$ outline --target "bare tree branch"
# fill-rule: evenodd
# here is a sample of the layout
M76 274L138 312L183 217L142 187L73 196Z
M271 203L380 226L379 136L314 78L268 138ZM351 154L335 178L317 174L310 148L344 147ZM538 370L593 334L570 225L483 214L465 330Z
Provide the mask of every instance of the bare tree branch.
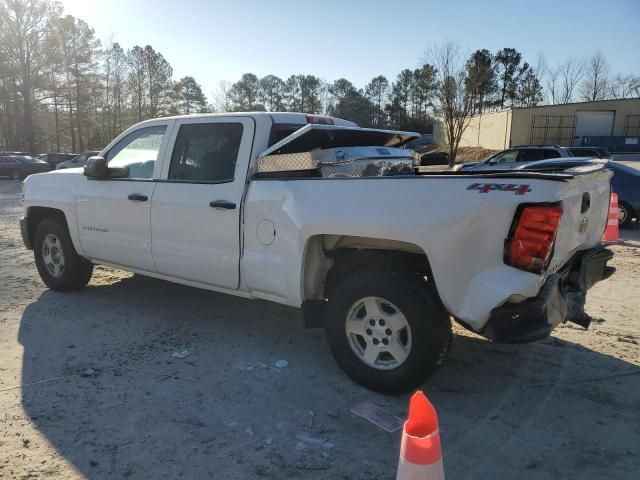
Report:
M469 123L473 110L472 96L467 94L468 80L465 59L458 45L453 42L447 42L443 44L435 45L425 53L425 58L435 67L437 79L436 100L436 113L441 118L445 134L449 144L449 166L452 167L455 163L458 148L462 137Z

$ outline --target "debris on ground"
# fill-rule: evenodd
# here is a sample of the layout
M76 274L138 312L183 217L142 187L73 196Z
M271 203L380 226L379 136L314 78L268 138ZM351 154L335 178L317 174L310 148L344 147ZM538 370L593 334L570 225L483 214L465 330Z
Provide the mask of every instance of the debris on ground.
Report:
M287 360L282 359L276 361L275 364L276 367L282 369L282 368L286 368L289 364Z
M309 446L314 447L319 447L325 449L329 449L333 448L335 444L331 441L325 438L315 437L307 433L297 434L296 437L298 441L296 445L296 450L303 450Z
M91 368L87 368L82 371L81 376L83 377L90 378L94 378L98 376L100 372L98 370Z
M364 401L351 409L352 413L365 419L377 426L390 433L396 432L402 428L403 423L402 419L388 412L382 408L369 401Z
M313 426L315 414L313 410L311 410L308 412L310 417L307 425L305 428L308 430L312 428Z
M279 369L268 365L262 362L239 362L234 364L234 368L241 370L250 371L256 369L268 369L279 372Z
M617 338L618 343L619 342L632 344L637 345L638 345L638 341L632 336L621 336Z
M175 358L182 359L186 358L187 357L191 354L191 351L187 349L180 349L182 350L175 351L171 356Z

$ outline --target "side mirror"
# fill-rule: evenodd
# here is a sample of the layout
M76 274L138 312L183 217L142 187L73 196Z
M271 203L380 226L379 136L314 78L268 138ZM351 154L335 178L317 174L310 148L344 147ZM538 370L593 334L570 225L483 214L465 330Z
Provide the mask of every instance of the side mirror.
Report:
M84 168L84 175L90 178L98 179L99 178L104 178L108 176L108 171L106 159L99 156L95 156L88 159Z
M99 156L89 157L84 168L84 175L91 179L118 178L129 178L129 166L108 168L107 163L105 158Z

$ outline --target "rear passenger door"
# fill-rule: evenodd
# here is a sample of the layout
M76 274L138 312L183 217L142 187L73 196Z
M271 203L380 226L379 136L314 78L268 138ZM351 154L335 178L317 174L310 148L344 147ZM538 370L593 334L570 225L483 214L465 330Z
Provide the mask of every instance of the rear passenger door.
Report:
M231 289L239 287L240 235L241 202L243 195L255 128L253 118L225 116L216 118L184 119L177 122L170 143L170 154L165 157L161 177L154 192L151 210L152 254L159 273L208 285Z

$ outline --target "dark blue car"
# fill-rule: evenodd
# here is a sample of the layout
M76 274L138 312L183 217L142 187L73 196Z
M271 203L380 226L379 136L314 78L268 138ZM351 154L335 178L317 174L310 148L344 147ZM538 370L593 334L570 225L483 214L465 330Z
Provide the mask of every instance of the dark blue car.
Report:
M633 218L640 219L640 163L638 163L638 169L613 161L604 161L599 159L589 158L570 158L537 161L523 164L516 167L515 170L545 171L554 172L564 171L568 169L592 164L599 165L604 164L605 168L611 169L614 173L611 181L612 191L618 194L619 214L619 227L627 227L631 222Z
M609 161L606 167L614 171L614 175L611 182L613 192L618 193L619 213L619 225L622 227L628 226L633 218L639 218L640 214L640 170L617 162Z

